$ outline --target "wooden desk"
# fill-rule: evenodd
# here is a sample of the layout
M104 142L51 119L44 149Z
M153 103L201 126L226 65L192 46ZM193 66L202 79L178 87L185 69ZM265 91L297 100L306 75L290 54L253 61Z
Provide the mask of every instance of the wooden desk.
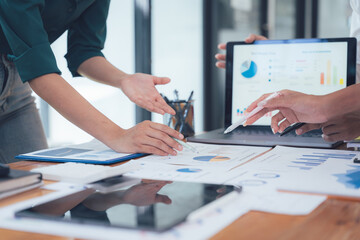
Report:
M351 239L360 239L360 199L354 199L334 198L330 197L314 211L310 214L306 216L293 216L274 214L252 211L242 216L220 232L211 238L215 240L232 239L249 239L253 240L262 239L274 239L278 240L289 239L297 239L301 240L308 239L344 240ZM0 229L0 239L7 239L11 240L15 239L38 240L46 239L49 240L57 240L74 239L70 238L62 237ZM35 189L0 201L0 207L15 203L27 199L49 193L47 190ZM10 164L11 168L23 170L28 170L39 167L51 165L55 163L33 162L29 161L27 162L24 161ZM49 184L49 181L44 182Z

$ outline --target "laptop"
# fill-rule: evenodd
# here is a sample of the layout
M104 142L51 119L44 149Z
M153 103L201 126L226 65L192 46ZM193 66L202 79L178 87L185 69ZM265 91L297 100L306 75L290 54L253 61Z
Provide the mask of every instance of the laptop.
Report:
M246 127L240 126L231 133L224 135L223 133L226 128L240 119L249 105L263 94L278 91L284 89L288 89L309 94L324 95L344 88L355 83L356 69L356 38L333 38L329 39L303 39L281 40L270 40L256 41L250 44L243 42L227 42L226 73L225 128L218 129L188 138L189 142L267 146L283 145L290 146L326 148L333 148L342 142L324 142L321 130L315 130L299 136L293 132L281 137L277 134L273 134L270 126L271 118L276 112L270 112L253 124Z

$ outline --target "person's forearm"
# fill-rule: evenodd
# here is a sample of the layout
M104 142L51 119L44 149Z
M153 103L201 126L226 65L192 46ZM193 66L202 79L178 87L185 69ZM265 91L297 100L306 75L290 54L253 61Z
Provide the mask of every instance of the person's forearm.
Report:
M96 109L73 88L62 77L57 74L46 74L30 81L29 83L32 89L43 99L53 107L62 115L70 121L94 137L98 139L110 147L110 143L120 135L124 130L119 127Z
M118 69L109 62L103 57L100 57L96 56L98 57L93 57L89 59L88 59L81 64L78 69L78 73L85 77L98 82L109 85L114 87L121 88L121 82L122 78L127 77L126 73Z
M329 120L342 115L357 111L360 111L360 102L358 98L360 94L360 84L356 84L346 88L324 96L323 103L324 113L326 114L326 118Z

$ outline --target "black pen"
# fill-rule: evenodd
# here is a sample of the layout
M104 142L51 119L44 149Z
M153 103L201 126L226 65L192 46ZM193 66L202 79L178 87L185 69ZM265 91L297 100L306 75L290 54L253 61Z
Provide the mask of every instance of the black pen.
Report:
M280 132L280 136L282 136L288 133L301 127L307 123L305 123L299 122L301 123L296 123L288 127L281 133Z

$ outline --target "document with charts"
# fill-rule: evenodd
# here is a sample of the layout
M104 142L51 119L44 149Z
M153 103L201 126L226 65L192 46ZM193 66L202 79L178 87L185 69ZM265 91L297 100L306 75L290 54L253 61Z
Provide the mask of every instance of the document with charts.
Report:
M246 164L246 169L248 173L233 179L233 183L246 186L258 187L264 185L271 185L280 190L311 193L345 196L360 197L360 164L353 162L354 158L358 157L358 153L354 151L320 149L308 148L295 148L291 147L277 146L273 150Z
M241 145L223 145L209 144L191 143L187 143L198 150L194 152L185 148L184 150L179 152L177 156L157 156L153 155L142 158L141 161L148 162L152 162L172 164L192 166L197 166L220 167L224 169L230 169L236 167L265 152L272 148L266 147L240 146Z

